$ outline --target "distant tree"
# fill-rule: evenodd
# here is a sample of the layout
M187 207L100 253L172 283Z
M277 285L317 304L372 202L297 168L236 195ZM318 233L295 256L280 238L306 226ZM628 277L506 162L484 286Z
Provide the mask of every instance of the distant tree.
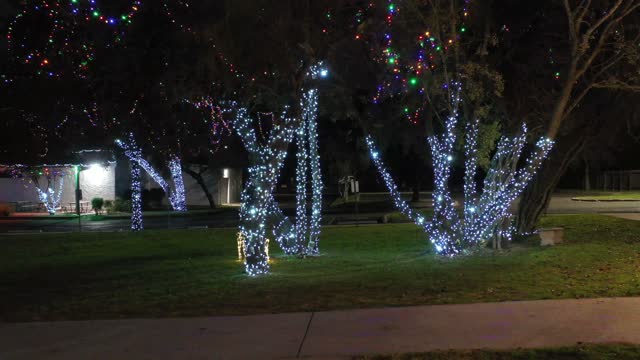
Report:
M560 4L553 1L533 4L528 8L510 8L508 4L501 3L503 11L509 11L514 24L504 36L514 47L507 50L505 58L511 65L507 71L512 79L512 109L527 114L537 132L545 132L547 137L557 140L558 145L534 182L523 194L518 212L518 231L530 232L548 205L551 194L568 165L581 153L589 133L594 125L589 123L589 117L577 116L576 111L587 96L595 91L640 91L640 74L637 70L640 53L637 45L640 38L638 23L640 3L633 0L574 1L564 0ZM518 66L517 56L527 59L526 66ZM526 44L523 48L516 44Z

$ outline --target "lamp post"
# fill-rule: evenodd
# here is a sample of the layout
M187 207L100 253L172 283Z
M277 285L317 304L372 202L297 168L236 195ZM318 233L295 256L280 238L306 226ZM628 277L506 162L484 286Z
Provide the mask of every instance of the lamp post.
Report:
M79 231L81 232L82 229L81 224L81 217L80 200L82 200L82 192L80 188L80 165L75 165L76 187L75 191L75 195L76 213L78 217L78 221Z
M229 169L225 168L224 170L223 168L223 178L226 178L227 180L227 186L226 203L229 204L230 202L230 182Z

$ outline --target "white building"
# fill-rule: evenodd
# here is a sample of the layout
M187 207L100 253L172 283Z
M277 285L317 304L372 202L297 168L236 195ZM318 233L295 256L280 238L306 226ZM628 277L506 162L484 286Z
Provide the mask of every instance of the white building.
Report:
M129 186L129 160L113 161L106 161L102 160L77 166L72 164L45 165L30 167L44 173L37 177L37 185L41 190L46 191L48 186L55 192L62 188L58 212L67 213L76 213L76 185L81 189L81 212L91 212L91 199L96 198L101 198L105 200L114 200L118 197L125 197ZM0 204L8 204L11 209L16 212L47 212L38 193L34 180L29 176L18 178L11 175L11 166L0 166ZM236 168L210 168L202 174L202 180L216 205L238 203L240 199L240 193L242 189L242 169ZM201 185L190 175L185 172L183 176L186 192L187 206L204 207L209 206L209 202ZM159 187L154 181L143 172L143 187L148 190ZM45 174L52 171L63 172L65 176L50 176L48 181ZM197 164L190 167L199 172ZM162 203L167 205L166 196ZM80 170L76 178L76 168Z

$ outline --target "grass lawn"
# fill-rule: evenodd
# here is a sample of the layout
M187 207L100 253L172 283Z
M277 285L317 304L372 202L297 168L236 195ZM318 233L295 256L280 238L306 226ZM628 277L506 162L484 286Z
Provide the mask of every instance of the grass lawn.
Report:
M609 345L587 345L572 347L555 348L545 349L525 349L506 351L483 350L465 351L447 351L418 354L391 355L383 356L376 356L356 358L356 359L369 360L522 360L529 359L570 360L629 360L640 359L640 346L627 345L623 344L611 344Z
M572 198L573 200L588 201L640 201L640 192L634 191L625 191L623 192L604 192L588 193L584 195L578 196Z
M425 253L426 243L424 235L412 224L394 224L353 227L325 227L320 245L323 255L317 258L303 259L283 257L277 246L272 247L272 275L255 278L246 277L236 258L235 229L203 230L147 231L136 234L127 232L7 236L0 237L0 319L12 321L245 314L427 304L462 303L491 301L640 295L640 223L599 215L562 215L543 218L543 227L564 226L566 243L552 248L518 245L497 255L488 251L471 256L448 259Z

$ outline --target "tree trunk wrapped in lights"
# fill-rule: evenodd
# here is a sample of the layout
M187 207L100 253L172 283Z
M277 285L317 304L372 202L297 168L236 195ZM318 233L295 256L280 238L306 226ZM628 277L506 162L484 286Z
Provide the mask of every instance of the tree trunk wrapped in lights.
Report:
M174 187L175 188L171 189L168 182L146 161L142 155L142 151L136 143L134 136L131 132L127 141L125 142L119 139L115 141L118 146L124 150L124 153L130 161L135 162L161 187L167 196L172 209L175 211L187 211L185 191L182 174L181 159L177 156L172 156L168 163L169 170L173 179Z
M248 153L251 165L248 170L249 176L241 196L239 235L244 238L245 270L250 276L267 273L269 269L266 241L267 222L272 217L276 217L282 214L274 209L278 207L272 195L277 183L278 176L286 158L288 146L292 140L294 131L294 120L286 116L286 111L281 117L281 123L273 124L267 144L263 145L258 143L255 131L252 127L252 120L249 116L246 109L241 108L237 112L235 123L235 130L241 138ZM276 240L286 253L294 252L295 240L295 233L291 232L288 236L277 236ZM279 224L273 229L283 230L284 224L281 218Z
M296 133L296 137L298 148L296 174L297 189L296 194L296 254L300 256L320 254L318 245L319 239L322 204L322 192L323 188L318 150L317 131L317 114L318 92L315 88L305 93L301 102L302 113L301 122ZM307 218L307 187L309 176L311 180L311 213Z
M184 187L181 159L175 155L171 157L168 166L171 174L174 186L172 191L169 196L169 200L171 205L174 210L179 211L187 211L186 198L185 185Z
M130 165L131 189L132 193L131 198L131 227L132 231L139 231L143 230L142 200L141 170L140 165L134 161L130 161Z
M510 238L513 227L504 228L510 217L509 207L520 195L540 167L554 144L548 137L539 139L531 157L527 159L524 167L517 168L526 142L526 127L524 126L520 135L512 138L504 136L500 140L485 179L482 191L479 198L476 185L478 121L468 124L465 145L464 201L461 215L456 209L452 194L448 184L451 172L456 135L456 127L459 114L455 111L446 121L444 134L428 138L433 158L434 176L433 206L434 214L431 222L425 225L423 217L402 200L397 187L385 167L371 137L366 138L373 161L384 180L398 209L427 232L438 253L450 256L458 254L464 250L479 246L496 239Z

